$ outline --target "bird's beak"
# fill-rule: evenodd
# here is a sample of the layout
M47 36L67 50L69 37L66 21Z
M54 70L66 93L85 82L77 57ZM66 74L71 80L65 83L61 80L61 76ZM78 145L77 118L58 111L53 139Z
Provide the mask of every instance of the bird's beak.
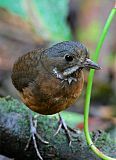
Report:
M98 70L102 68L97 64L88 58L87 58L85 62L83 64L85 68L95 69Z

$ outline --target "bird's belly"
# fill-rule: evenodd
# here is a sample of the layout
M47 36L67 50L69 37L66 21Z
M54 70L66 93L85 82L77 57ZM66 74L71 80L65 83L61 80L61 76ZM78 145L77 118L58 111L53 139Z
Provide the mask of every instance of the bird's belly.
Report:
M40 82L36 84L33 84L23 90L22 97L23 102L32 110L41 114L48 115L54 114L59 112L65 109L75 102L77 100L81 93L83 86L84 79L82 71L78 73L77 77L78 77L76 82L74 81L70 83L72 84L68 84L68 81L61 82L61 80L54 78L56 77L50 76L51 77L47 78L45 76L43 80L41 76L41 80L40 80L36 82Z

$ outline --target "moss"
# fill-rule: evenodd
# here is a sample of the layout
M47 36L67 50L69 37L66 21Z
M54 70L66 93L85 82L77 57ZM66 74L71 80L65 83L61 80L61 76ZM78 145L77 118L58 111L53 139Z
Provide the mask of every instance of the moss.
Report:
M15 158L20 157L19 159L29 160L34 159L36 160L37 158L32 142L29 148L25 153L24 149L30 135L30 127L28 115L28 108L17 100L9 96L5 98L0 98L0 133L1 143L0 143L2 150L0 150L0 153L8 156L15 157ZM100 160L90 149L86 143L84 133L80 131L77 131L77 133L71 133L73 139L72 141L72 145L73 146L69 147L67 138L63 129L61 129L59 134L55 137L53 136L57 129L58 125L58 120L56 116L49 116L39 115L33 112L34 113L32 114L37 116L37 132L46 140L50 142L48 145L46 145L37 140L38 146L40 152L44 158L44 159L57 160L63 159L72 160L86 160ZM105 153L113 157L115 152L116 152L114 142L106 133L101 134L97 137L97 141L96 138L97 135L96 131L95 133L91 134L97 146Z

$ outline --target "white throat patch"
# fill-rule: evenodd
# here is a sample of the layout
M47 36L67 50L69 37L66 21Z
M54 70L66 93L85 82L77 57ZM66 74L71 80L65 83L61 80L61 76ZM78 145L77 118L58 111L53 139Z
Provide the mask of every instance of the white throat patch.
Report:
M71 67L67 69L62 73L58 71L56 67L53 69L53 74L56 75L57 78L62 80L62 83L64 81L68 81L68 82L70 85L72 81L75 81L76 83L77 79L76 78L69 76L71 77L65 77L68 76L73 73L77 71L79 68L79 66L73 66L75 67Z

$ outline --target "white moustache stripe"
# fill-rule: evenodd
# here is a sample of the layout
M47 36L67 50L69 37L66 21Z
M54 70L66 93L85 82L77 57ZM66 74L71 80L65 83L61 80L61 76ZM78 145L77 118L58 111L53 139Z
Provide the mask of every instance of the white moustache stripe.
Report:
M67 69L63 72L63 76L67 76L75 72L79 69L79 66L76 65L76 66L71 67Z

